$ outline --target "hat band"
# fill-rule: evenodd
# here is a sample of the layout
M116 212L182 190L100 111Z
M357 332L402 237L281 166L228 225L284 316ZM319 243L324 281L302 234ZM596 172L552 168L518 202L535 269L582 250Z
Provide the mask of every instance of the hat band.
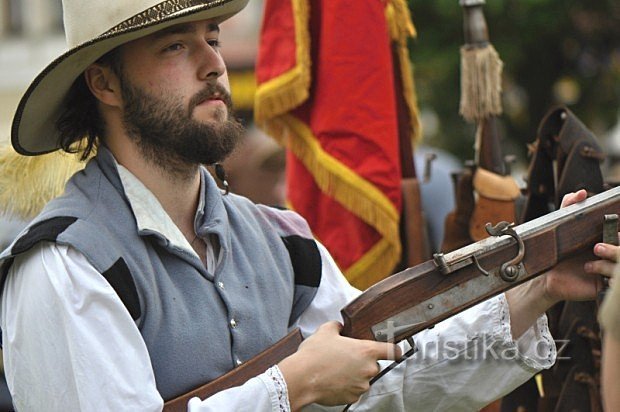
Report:
M198 6L202 6L207 9L219 6L231 0L213 0L209 1L201 0L167 0L147 9L140 13L122 22L102 35L107 36L126 31L161 21L172 15L176 14L190 8Z

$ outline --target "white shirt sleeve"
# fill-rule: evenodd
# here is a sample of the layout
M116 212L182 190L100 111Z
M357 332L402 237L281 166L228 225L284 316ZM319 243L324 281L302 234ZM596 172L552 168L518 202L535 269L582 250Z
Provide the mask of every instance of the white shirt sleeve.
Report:
M369 391L352 407L351 411L468 411L477 410L513 390L541 369L552 367L557 352L548 328L545 314L538 319L537 323L516 341L511 336L508 302L503 294L479 304L413 337L419 350L409 359L374 383ZM315 298L310 306L300 318L297 325L305 336L310 335L321 324L329 320L343 321L339 310L361 293L348 283L325 248L319 244L323 265L323 276ZM330 408L313 405L305 410L342 410L342 407ZM404 352L410 348L404 341L402 345ZM381 361L382 368L389 365L390 361Z
M321 255L322 269L321 281L314 298L308 307L297 320L294 326L300 329L304 337L307 337L314 333L323 323L330 321L343 321L340 311L351 301L360 295L362 292L350 285L325 247L316 241Z
M157 391L147 348L137 328L115 291L81 254L70 247L46 243L15 259L4 289L0 316L7 380L17 410L71 410L160 411L164 402ZM516 387L536 371L553 363L556 351L543 318L516 342L511 338L507 304L503 295L487 301L416 336L419 352L375 383L352 410L474 410ZM266 411L285 411L289 409L286 386L278 369L274 367L239 387L223 391L205 400L194 398L188 403L188 410L195 412L231 410ZM319 246L323 263L323 276L315 298L296 324L306 337L327 320L341 320L340 309L361 293L348 284L323 246ZM308 409L329 410L317 405L312 405Z
M16 258L9 272L0 308L4 364L7 381L16 410L74 411L85 410L133 411L161 411L164 402L157 390L148 351L136 325L113 288L92 266L81 253L70 247L47 243L43 243ZM220 411L224 410L281 411L281 404L288 408L285 384L277 368L273 368L240 387L221 392L205 401L193 400L188 404L191 411Z

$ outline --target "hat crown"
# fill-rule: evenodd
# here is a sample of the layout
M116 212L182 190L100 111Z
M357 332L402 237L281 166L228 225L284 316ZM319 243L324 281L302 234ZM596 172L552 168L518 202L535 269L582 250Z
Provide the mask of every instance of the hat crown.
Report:
M64 23L67 43L70 49L91 40L105 33L118 25L124 21L140 13L159 4L168 3L183 3L183 1L165 1L163 2L155 0L101 0L95 1L73 0L63 0Z

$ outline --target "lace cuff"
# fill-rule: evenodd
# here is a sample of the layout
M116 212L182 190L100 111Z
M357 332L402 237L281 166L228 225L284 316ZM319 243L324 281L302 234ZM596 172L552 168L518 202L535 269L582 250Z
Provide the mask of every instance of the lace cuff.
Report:
M275 389L275 394L277 399L278 407L279 412L290 412L290 403L288 397L288 391L286 383L284 379L278 366L277 365L268 369L265 373L266 378L269 380L269 384Z
M546 315L542 314L532 326L518 338L514 340L511 332L509 306L505 294L500 294L498 300L500 307L500 316L499 327L500 333L506 346L515 346L517 351L518 356L527 368L534 372L541 370L550 368L554 364L557 355L555 343L549 330Z

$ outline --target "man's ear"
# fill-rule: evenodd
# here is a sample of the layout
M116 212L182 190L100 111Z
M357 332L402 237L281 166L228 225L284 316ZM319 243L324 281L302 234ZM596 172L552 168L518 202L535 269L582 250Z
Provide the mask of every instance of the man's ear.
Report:
M120 107L122 106L122 99L119 78L110 67L96 63L89 66L84 73L84 78L88 87L95 97L104 104L109 106Z

